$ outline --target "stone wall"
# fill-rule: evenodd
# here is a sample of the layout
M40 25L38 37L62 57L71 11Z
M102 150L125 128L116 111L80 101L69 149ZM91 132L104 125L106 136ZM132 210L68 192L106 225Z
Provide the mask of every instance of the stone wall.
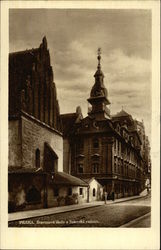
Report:
M76 186L71 187L67 186L62 186L58 188L59 190L59 194L58 196L54 196L54 187L52 186L48 186L48 207L64 206L65 205L79 204L87 202L87 187L74 187ZM68 189L71 188L72 192L72 193L70 196L68 193ZM82 194L80 194L80 188L82 188Z
M21 132L21 124L20 120L10 120L9 123L9 166L20 167L21 167L22 161L21 141L22 137Z
M36 149L40 149L40 167L43 168L44 164L44 144L46 141L57 155L58 157L58 171L63 171L63 140L61 135L52 130L46 126L43 126L40 122L36 121L33 119L22 116L22 166L27 168L28 167L35 167L35 155Z
M43 208L44 204L44 177L43 175L27 173L23 174L18 173L16 174L9 174L8 181L8 187L9 195L8 199L9 205L9 212L13 212L13 211L34 209ZM29 193L29 191L34 187L39 194L40 196L40 200L29 202L27 198Z
M69 140L67 139L63 139L63 171L70 174L71 172L71 149L69 144Z

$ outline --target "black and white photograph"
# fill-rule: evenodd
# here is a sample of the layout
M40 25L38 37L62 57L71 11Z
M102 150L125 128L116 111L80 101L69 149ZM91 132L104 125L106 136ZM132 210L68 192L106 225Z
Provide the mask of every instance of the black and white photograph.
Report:
M8 83L8 106L7 110L8 122L8 144L7 199L8 229L24 230L56 228L60 230L72 228L79 229L119 229L125 228L151 230L153 221L151 215L154 185L152 178L154 168L160 168L153 163L153 154L152 141L154 126L152 126L154 112L153 103L153 60L153 21L152 8L91 8L71 8L64 8L8 8Z

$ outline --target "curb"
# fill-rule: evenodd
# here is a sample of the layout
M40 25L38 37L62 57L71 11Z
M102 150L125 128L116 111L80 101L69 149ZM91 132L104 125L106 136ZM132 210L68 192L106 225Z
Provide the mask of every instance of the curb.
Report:
M126 202L137 199L144 198L148 195L144 195L146 196L141 196L133 198L131 196L131 199L130 199L119 201L116 200L116 203L115 201L112 203L111 204L119 203ZM109 205L110 205L110 204L109 203Z
M149 212L143 215L128 222L118 227L122 228L127 227L136 222L140 220L141 219L145 218L151 214L151 212Z
M34 215L29 216L25 218L8 219L8 223L10 222L22 220L26 220L28 219L40 217L53 215L55 214L59 214L69 212L80 210L83 210L84 209L96 207L104 205L105 204L94 204L96 205L88 206L84 207L72 208L68 210L61 211L57 211L46 214Z
M30 215L25 218L21 218L9 219L8 217L8 222L23 220L25 220L33 218L47 216L51 215L64 213L74 211L86 209L100 206L105 205L113 205L115 204L124 202L133 200L145 197L146 196L140 196L142 197L138 196L140 197L138 197L133 198L132 196L130 200L130 198L128 199L119 201L115 200L114 202L112 201L110 201L110 203L95 204L83 207L74 207L73 209L71 206L69 210L59 211L57 211L46 214L34 215Z

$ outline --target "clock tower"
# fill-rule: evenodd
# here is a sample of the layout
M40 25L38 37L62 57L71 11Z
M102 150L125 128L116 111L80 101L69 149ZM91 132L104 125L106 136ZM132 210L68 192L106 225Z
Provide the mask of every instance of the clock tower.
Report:
M88 101L91 105L92 106L88 113L89 116L93 117L97 120L111 119L110 118L110 111L108 107L107 107L110 103L108 99L108 94L107 90L104 85L103 80L104 82L104 75L101 69L101 63L100 65L101 57L101 50L99 47L98 52L98 57L97 55L98 63L97 70L94 76L95 80L95 82L91 90L90 94L90 98L88 98Z

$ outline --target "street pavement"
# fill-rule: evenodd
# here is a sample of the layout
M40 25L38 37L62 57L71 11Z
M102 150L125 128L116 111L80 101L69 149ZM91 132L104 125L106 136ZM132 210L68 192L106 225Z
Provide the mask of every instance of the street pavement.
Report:
M94 202L80 204L72 205L67 206L53 207L46 209L40 209L24 211L9 213L8 217L8 221L14 221L18 220L31 218L48 215L56 214L65 212L78 210L87 208L100 206L105 204L105 202L103 201L92 201ZM129 197L117 199L115 201L111 201L111 200L106 201L106 204L110 205L111 204L116 203L120 203L126 201L140 199L143 197L137 196L131 196L133 197Z
M136 228L146 228L151 226L151 213L148 213L144 215L129 222L121 226L122 227L127 228L127 227L131 228L129 227Z
M51 214L40 216L38 215L34 218L22 219L14 221L9 221L9 227L122 227L150 227L150 223L146 223L148 221L150 222L150 216L144 216L151 212L150 197L148 196L136 199L120 201L116 200L116 202L110 202L106 204L102 203L102 204L96 206L92 206L85 209L80 208L76 210L60 212L59 213ZM142 217L142 220L135 220ZM133 221L133 224L127 224L131 222Z

